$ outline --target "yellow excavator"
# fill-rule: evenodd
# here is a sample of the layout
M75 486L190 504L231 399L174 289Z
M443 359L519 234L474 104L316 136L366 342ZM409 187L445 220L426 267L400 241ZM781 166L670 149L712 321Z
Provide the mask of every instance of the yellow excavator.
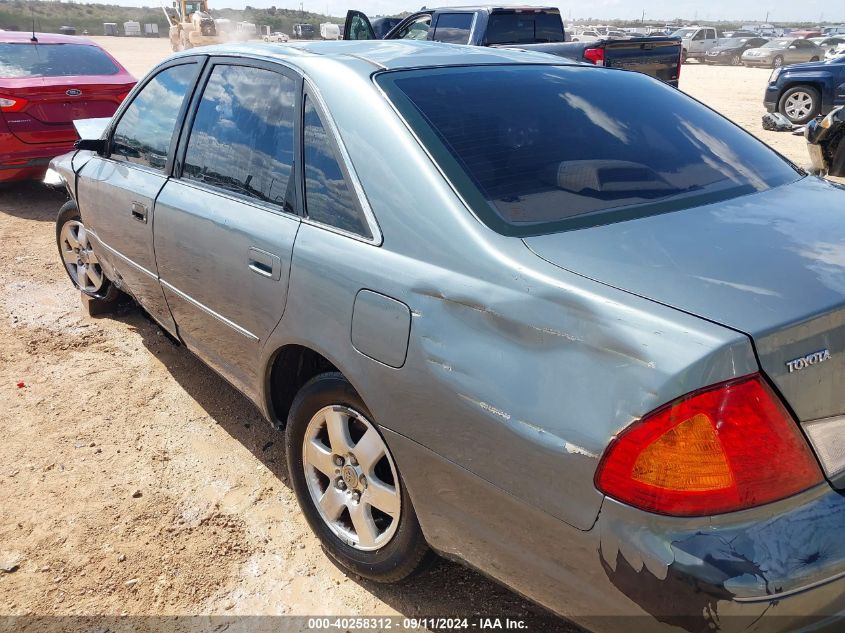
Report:
M195 47L222 43L226 39L218 34L216 25L209 12L207 0L175 0L172 5L172 9L162 7L170 25L169 32L170 43L173 51L181 51Z

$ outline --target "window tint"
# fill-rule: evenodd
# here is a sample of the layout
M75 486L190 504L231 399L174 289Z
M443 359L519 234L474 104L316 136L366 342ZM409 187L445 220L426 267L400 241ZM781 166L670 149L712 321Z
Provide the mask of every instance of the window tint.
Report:
M0 77L19 77L89 75L113 75L119 72L117 65L98 47L89 45L67 44L32 44L0 43Z
M123 160L163 170L178 116L182 103L195 75L196 65L191 63L167 68L159 73L138 93L122 116L115 130L112 141L112 158Z
M695 35L692 39L695 41L704 40L705 38L705 30L700 30L695 33Z
M579 66L515 65L483 68L448 68L393 72L379 75L377 80L471 207L493 228L509 235L528 235L604 221L603 213L621 211L612 217L626 218L698 206L763 190L798 179L799 175L789 164L756 139L677 90L637 73L601 72Z
M489 17L486 40L487 44L516 44L562 42L564 38L562 22L559 13L536 13L494 12Z
M294 163L294 128L296 93L296 82L287 76L265 69L232 65L216 65L209 77L192 126L186 153L183 176L253 198L293 208L293 184L290 178Z
M461 44L467 44L469 40L469 36L473 18L473 14L469 13L448 13L439 15L433 37L434 41Z
M303 136L306 208L308 216L318 222L369 238L373 236L354 202L353 196L345 179L324 124L307 96L305 102Z
M396 33L393 39L427 40L431 22L431 15L425 15L419 17Z

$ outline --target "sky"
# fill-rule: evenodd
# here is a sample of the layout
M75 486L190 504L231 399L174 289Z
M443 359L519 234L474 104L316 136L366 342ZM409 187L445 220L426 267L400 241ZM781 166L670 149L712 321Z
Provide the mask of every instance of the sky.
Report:
M749 23L764 21L768 12L769 21L777 22L798 21L824 21L845 23L845 0L805 0L799 3L792 0L771 0L765 2L726 0L571 0L565 4L555 0L545 3L541 0L504 0L501 4L545 4L558 7L565 20L571 18L622 19L639 20L644 11L647 20L671 20L678 17L687 20L731 20ZM351 8L362 10L369 15L386 14L417 10L426 3L429 7L472 4L472 0L302 0L303 9L342 17ZM209 0L210 8L243 8L247 5L258 7L299 8L300 0ZM156 6L156 0L111 0L118 4L129 6ZM474 0L479 5L492 0Z

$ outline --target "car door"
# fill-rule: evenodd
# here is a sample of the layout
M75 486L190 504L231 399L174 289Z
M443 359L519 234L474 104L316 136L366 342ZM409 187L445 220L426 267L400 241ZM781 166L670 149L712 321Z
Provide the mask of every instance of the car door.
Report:
M705 29L700 29L695 32L690 42L689 53L703 53L705 49L704 44L706 33Z
M705 31L705 38L703 46L705 52L717 46L718 42L717 33L715 29L711 28L707 28Z
M192 102L178 149L174 174L156 200L155 251L162 286L180 335L187 346L248 395L256 394L259 348L282 316L286 301L292 248L299 226L300 195L297 190L298 146L295 132L299 125L301 79L293 72L277 64L223 57L210 60Z
M430 39L431 33L432 13L421 13L409 17L388 34L385 39L400 39L425 41Z
M379 39L376 35L369 19L363 12L355 10L349 10L344 24L343 35L343 40L370 40Z
M160 67L147 77L128 103L119 110L110 126L104 155L94 157L84 165L79 174L77 191L78 202L85 222L94 235L98 255L104 260L115 283L130 292L139 302L164 328L175 334L175 326L159 283L153 243L154 215L154 202L168 178L172 153L176 145L176 132L204 60L201 56L175 60Z

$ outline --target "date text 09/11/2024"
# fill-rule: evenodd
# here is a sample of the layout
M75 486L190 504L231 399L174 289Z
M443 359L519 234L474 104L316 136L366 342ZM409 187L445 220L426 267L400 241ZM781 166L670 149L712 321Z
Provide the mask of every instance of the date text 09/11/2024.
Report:
M400 630L476 630L483 631L506 630L528 630L528 624L525 620L517 618L481 617L474 619L467 618L425 617L414 618L402 617L354 617L350 618L309 618L306 629L310 631L339 630L387 630L391 629Z

